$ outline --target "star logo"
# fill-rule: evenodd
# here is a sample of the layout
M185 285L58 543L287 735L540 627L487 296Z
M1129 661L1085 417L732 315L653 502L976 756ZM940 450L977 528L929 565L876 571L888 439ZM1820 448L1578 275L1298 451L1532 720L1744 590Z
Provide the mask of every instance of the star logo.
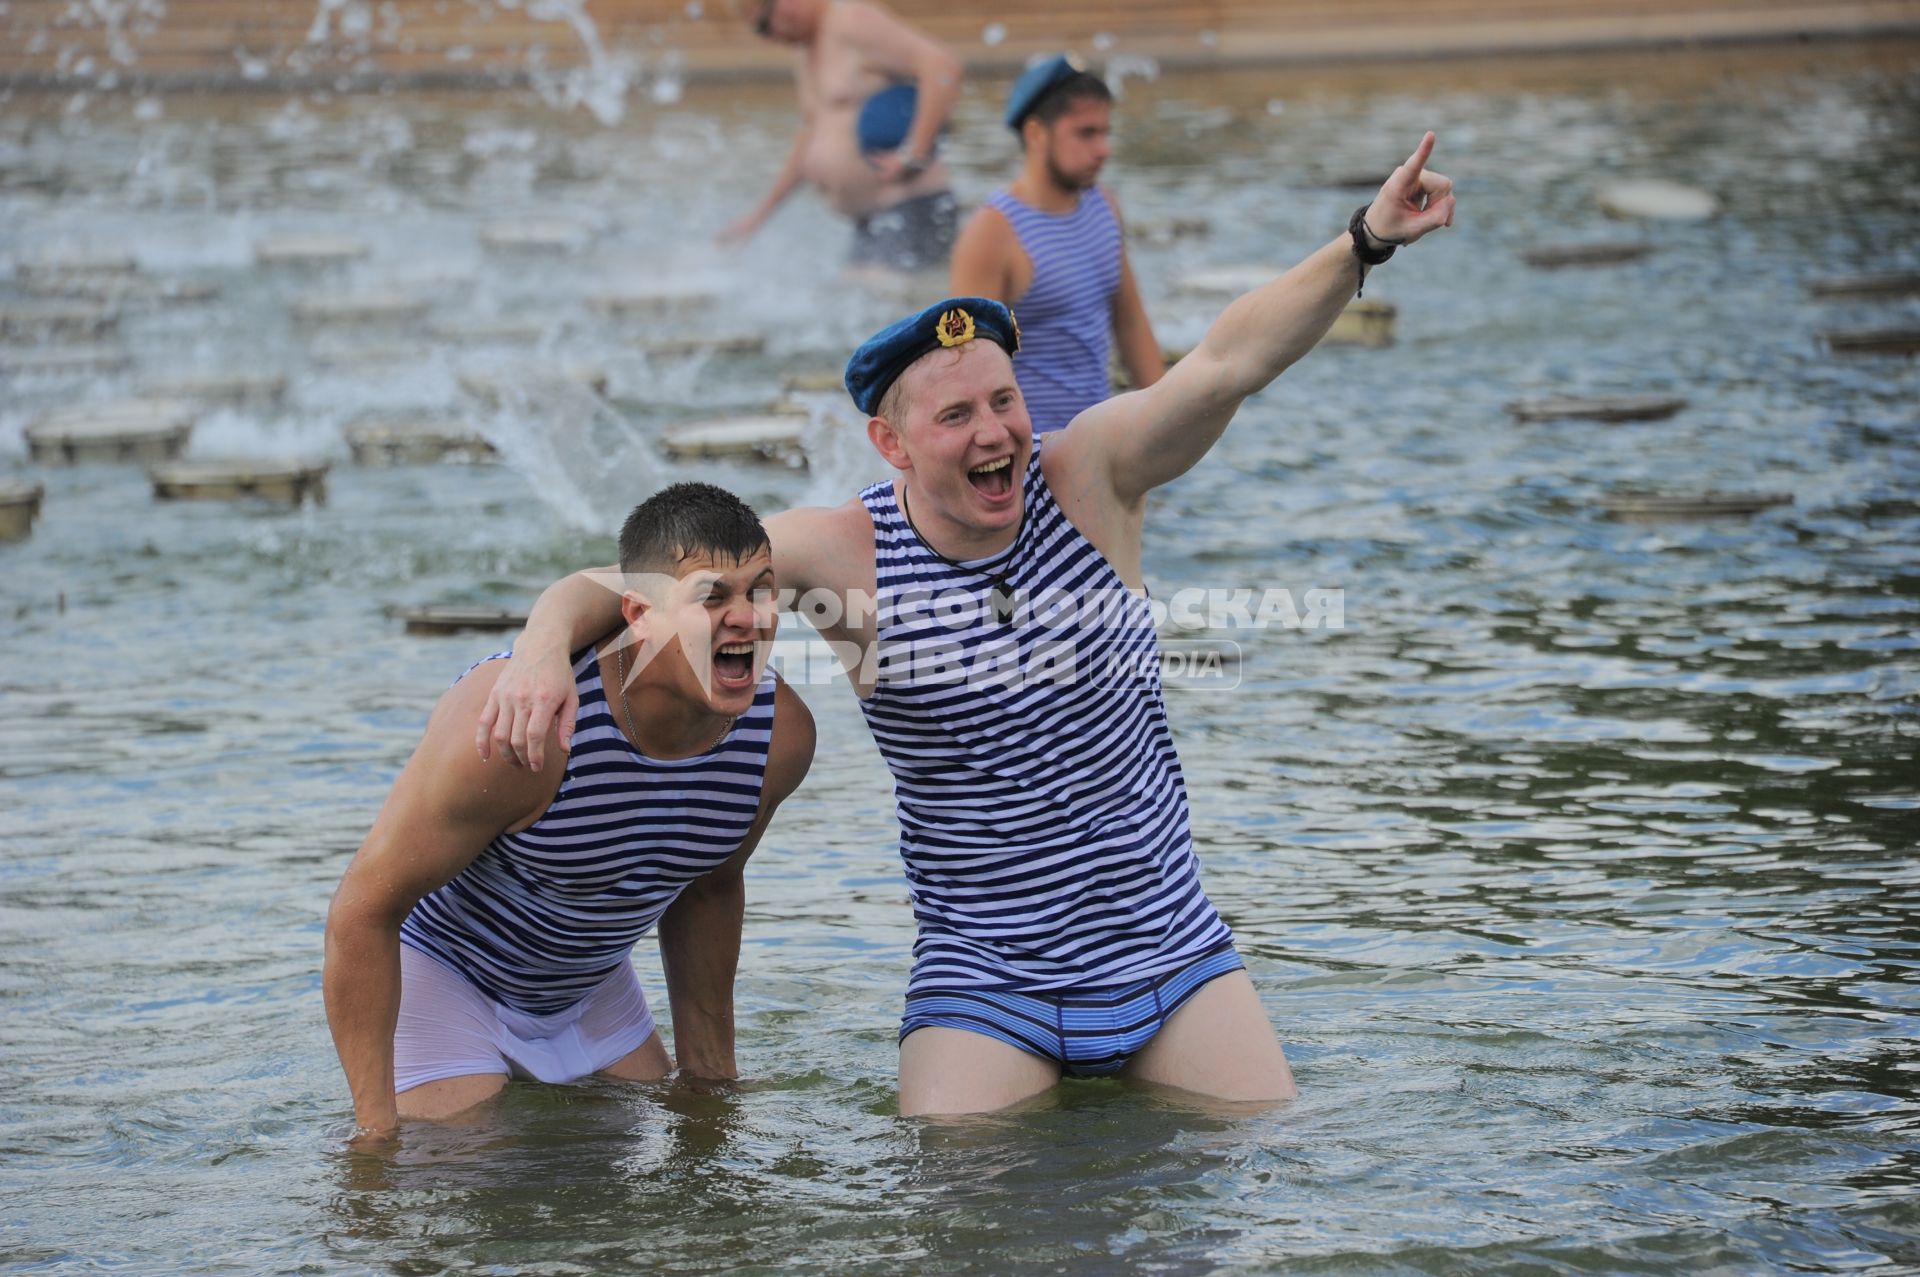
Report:
M970 313L962 308L955 308L942 313L936 323L935 337L943 347L955 347L975 339L975 322Z

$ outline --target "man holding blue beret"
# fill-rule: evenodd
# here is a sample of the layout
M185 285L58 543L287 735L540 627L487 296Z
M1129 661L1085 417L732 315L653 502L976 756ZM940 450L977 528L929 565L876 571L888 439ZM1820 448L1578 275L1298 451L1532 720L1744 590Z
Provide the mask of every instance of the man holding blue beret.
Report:
M761 0L756 11L755 31L797 50L796 77L802 121L781 171L757 207L722 233L722 243L739 244L753 236L799 184L812 183L834 210L855 223L852 266L897 271L935 269L946 263L959 219L947 172L935 155L935 143L959 95L964 67L953 54L879 5L861 0Z
M1116 348L1134 389L1152 385L1164 372L1164 363L1129 264L1117 202L1096 182L1110 151L1112 95L1105 83L1069 54L1038 61L1018 79L1010 94L1004 120L1020 139L1024 159L1021 174L1008 188L994 192L966 223L955 246L949 282L954 294L990 296L1018 309L1023 329L1023 350L1015 371L1036 433L1062 429L1084 409L1109 397L1111 351Z
M1425 169L1435 138L1431 133L1341 233L1278 279L1232 302L1193 351L1154 385L1087 408L1060 434L1036 437L1015 375L1020 329L1005 305L980 297L951 297L876 334L853 355L845 380L874 446L898 474L839 507L794 509L766 519L777 572L842 659L896 787L902 854L918 930L901 1034L899 1077L902 1115L987 1112L1040 1096L1066 1075L1115 1075L1233 1101L1276 1101L1296 1093L1289 1066L1225 925L1201 888L1184 787L1161 693L1153 622L1143 599L1142 545L1148 493L1186 472L1208 453L1243 403L1315 346L1375 265L1453 219L1452 182ZM567 651L620 624L613 592L580 573L544 594L479 722L476 744L539 767L555 713L563 748L573 727ZM1114 656L1135 678L1102 676Z

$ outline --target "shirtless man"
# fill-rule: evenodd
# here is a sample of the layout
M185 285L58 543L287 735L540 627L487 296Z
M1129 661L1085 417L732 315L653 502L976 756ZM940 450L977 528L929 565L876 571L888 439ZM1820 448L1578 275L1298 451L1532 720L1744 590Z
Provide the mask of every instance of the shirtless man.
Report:
M738 498L707 484L676 484L634 510L619 538L624 587L604 635L565 658L582 712L570 754L557 750L532 771L475 757L470 726L507 661L492 658L474 667L441 697L426 732L337 889L327 920L324 990L329 1022L352 1095L359 1143L387 1139L402 1119L446 1119L499 1093L511 1073L557 1083L595 1074L632 1081L661 1077L673 1069L629 959L632 945L657 925L681 1071L695 1077L735 1077L732 992L743 914L742 869L778 805L798 786L811 761L814 731L806 706L765 664L776 621L771 556L762 524Z
M1435 141L1431 132L1345 231L1281 277L1231 303L1194 350L1153 386L1089 407L1062 433L1036 440L1013 372L1019 332L1006 308L986 298L951 298L878 334L854 354L846 379L875 447L899 474L840 507L792 509L766 520L781 578L813 610L823 595L843 601L840 616L810 615L847 665L877 745L895 775L902 851L919 930L902 1031L899 1079L902 1115L993 1111L1044 1093L1066 1073L1109 1073L1229 1100L1266 1102L1296 1093L1288 1064L1225 926L1200 888L1185 796L1160 690L1154 629L1140 593L1147 494L1200 462L1245 401L1314 348L1375 264L1453 219L1452 182L1424 168ZM544 594L478 727L475 744L538 765L554 713L567 740L569 635L601 630L612 613L605 588L579 573ZM1135 658L1131 684L1051 664L1064 651Z
M995 193L968 219L955 246L950 273L951 293L991 297L1016 309L1022 324L1022 353L1014 368L1036 434L1058 430L1110 393L1109 355L1116 345L1132 389L1149 387L1164 374L1164 363L1130 267L1118 205L1097 180L1110 151L1112 96L1105 83L1067 54L1034 65L1013 85L1004 119L1020 137L1024 164L1014 183Z
M760 0L755 30L797 49L796 77L802 121L783 167L757 207L721 234L723 244L738 244L753 236L800 183L812 183L835 211L855 222L852 266L904 271L938 268L948 259L958 219L948 173L934 154L935 142L958 96L964 68L951 53L880 6L860 0ZM861 151L855 126L868 96L896 82L916 85L918 105L899 150L870 156Z

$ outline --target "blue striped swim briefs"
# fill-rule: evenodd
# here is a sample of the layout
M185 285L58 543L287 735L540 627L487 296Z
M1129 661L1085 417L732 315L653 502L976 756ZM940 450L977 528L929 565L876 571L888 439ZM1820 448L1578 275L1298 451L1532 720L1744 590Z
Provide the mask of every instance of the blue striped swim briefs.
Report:
M1245 966L1230 942L1214 948L1185 966L1159 976L1106 987L1027 994L996 990L927 990L908 996L900 1032L901 1040L919 1028L946 1027L983 1034L1060 1065L1069 1076L1089 1077L1116 1074L1163 1028L1167 1020L1207 982Z

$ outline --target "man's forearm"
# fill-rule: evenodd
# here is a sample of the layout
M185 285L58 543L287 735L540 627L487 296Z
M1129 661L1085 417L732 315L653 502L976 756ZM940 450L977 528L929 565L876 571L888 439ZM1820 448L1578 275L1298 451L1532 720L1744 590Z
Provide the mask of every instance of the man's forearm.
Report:
M918 95L915 115L910 127L906 146L910 154L920 157L930 157L939 134L959 97L964 73L964 65L950 56L918 67Z
M617 628L622 620L619 592L595 577L618 569L608 568L575 573L549 586L537 599L524 631L512 647L516 654L555 650L565 653L575 651Z
M1213 384L1218 393L1236 403L1265 387L1319 342L1354 295L1358 278L1351 238L1344 233L1272 282L1237 299L1215 321L1192 356L1216 368Z
M713 1078L737 1077L733 991L737 970L745 899L744 884L736 875L728 882L690 886L660 920L659 941L671 1009L675 1058L679 1070L686 1075Z
M397 930L363 921L330 919L326 932L323 990L329 1027L351 1092L357 1126L370 1131L391 1130L397 1123L393 1043L401 993L399 941Z

